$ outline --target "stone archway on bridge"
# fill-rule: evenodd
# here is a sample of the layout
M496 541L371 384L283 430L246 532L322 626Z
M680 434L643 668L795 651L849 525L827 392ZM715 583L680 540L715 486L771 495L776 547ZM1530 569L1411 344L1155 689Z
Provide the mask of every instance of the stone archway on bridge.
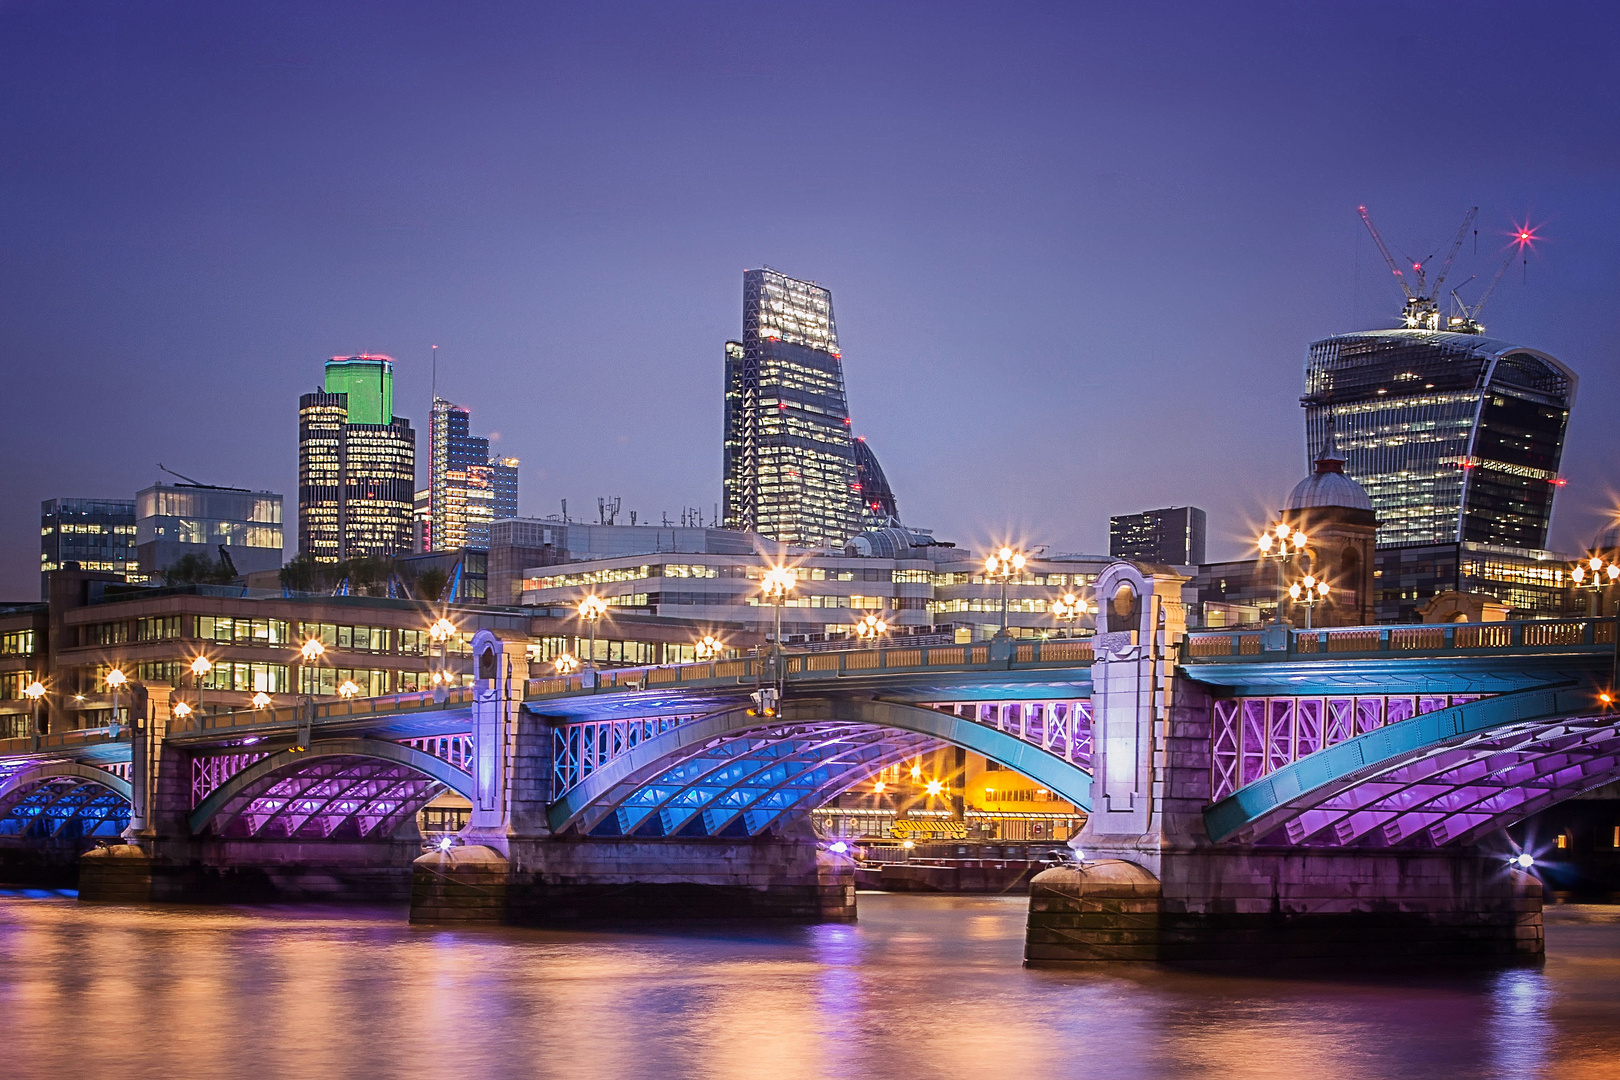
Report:
M794 815L803 814L888 767L940 742L970 750L1039 782L1063 799L1090 810L1091 775L1067 760L1004 731L939 709L867 698L788 698L777 717L764 718L740 707L702 717L652 737L601 766L565 792L551 805L549 816L553 832L572 830L585 834L663 836L758 835Z
M1510 693L1450 707L1369 732L1306 756L1235 791L1204 812L1207 831L1215 842L1278 843L1321 848L1467 846L1550 806L1620 778L1620 715L1594 710L1595 694L1589 687Z
M80 763L58 761L24 768L0 781L0 836L18 836L42 839L73 838L117 838L128 824L132 797L130 781L104 769Z
M189 821L192 834L285 839L386 838L415 816L422 807L447 789L471 799L472 777L448 762L409 746L375 739L353 738L317 742L305 751L290 747L252 763L214 790L192 811Z

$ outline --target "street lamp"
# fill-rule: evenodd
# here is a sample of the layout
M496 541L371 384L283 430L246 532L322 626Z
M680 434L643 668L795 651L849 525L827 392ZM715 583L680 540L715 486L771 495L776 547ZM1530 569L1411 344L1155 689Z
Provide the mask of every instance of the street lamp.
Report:
M272 699L267 693L261 691L254 694L250 700L251 705L255 709L263 709L269 707Z
M1008 636L1008 584L1011 577L1021 572L1026 562L1025 555L1005 546L996 553L988 557L985 564L987 575L1001 581L1001 624L1000 637Z
M197 701L196 710L200 715L203 710L200 681L202 677L212 670L213 664L205 655L198 655L189 666L194 679L194 690ZM176 710L183 720L187 714L179 714Z
M875 614L868 614L855 623L855 632L858 638L875 642L879 636L887 632L888 624Z
M299 647L299 653L302 658L299 674L299 678L305 697L305 702L309 717L313 720L316 688L317 680L307 674L310 664L316 664L326 651L323 642L317 637L310 637Z
M564 676L570 675L579 669L580 664L577 658L567 653L561 653L552 661L557 673Z
M338 688L339 695L346 701L351 699L359 693L359 688L357 684L351 680L345 680Z
M119 721L119 714L118 695L119 691L128 681L126 676L119 668L114 668L105 675L105 681L111 691L112 705L112 724L117 725Z
M193 709L182 700L176 703L171 710L173 716L179 720L184 721L192 714Z
M578 606L579 616L586 621L589 627L589 652L586 662L588 667L595 669L595 646L597 622L607 611L608 605L599 597L591 595L584 598Z
M429 626L430 639L439 646L440 671L434 674L434 701L442 704L447 698L447 693L449 677L447 659L447 641L457 633L455 625L446 618L442 616Z
M24 690L24 694L32 703L34 714L34 732L36 736L42 733L40 729L40 708L42 700L46 692L46 687L36 678Z
M695 655L698 662L708 662L717 659L723 648L723 642L712 635L706 635L695 643Z
M1576 587L1590 590L1588 617L1595 617L1599 614L1598 603L1600 590L1606 585L1615 583L1620 577L1620 565L1597 556L1593 556L1575 565L1569 573Z
M788 595L796 586L796 572L790 567L775 567L766 572L761 583L762 594L773 601L775 608L775 630L774 641L777 652L781 651L781 609Z
M1282 597L1284 577L1284 562L1292 555L1296 556L1303 552L1308 542L1303 530L1294 529L1284 523L1278 523L1260 536L1257 541L1261 559L1271 558L1277 560L1277 575L1279 594L1277 621L1282 621Z
M1071 637L1075 620L1084 615L1098 613L1095 605L1071 593L1067 593L1052 604L1052 613L1064 626L1064 637Z
M1306 575L1302 580L1289 586L1288 595L1295 602L1306 607L1306 630L1311 629L1313 607L1327 598L1330 588L1326 581L1320 581L1311 575Z

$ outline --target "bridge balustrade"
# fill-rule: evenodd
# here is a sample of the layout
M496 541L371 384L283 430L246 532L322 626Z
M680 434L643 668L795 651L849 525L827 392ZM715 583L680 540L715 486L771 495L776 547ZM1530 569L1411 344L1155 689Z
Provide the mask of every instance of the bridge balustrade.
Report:
M1451 655L1460 653L1519 652L1527 650L1614 646L1617 620L1612 618L1545 620L1493 623L1426 624L1304 630L1288 628L1285 637L1276 628L1190 632L1182 644L1182 660L1188 664L1229 661L1347 658L1366 654Z
M788 682L832 678L847 674L912 671L939 668L978 668L1005 667L1006 659L993 665L989 644L886 648L785 654L783 670ZM704 662L666 666L611 669L588 673L532 679L525 686L528 699L582 693L612 693L655 685L666 686L730 680L765 680L772 670L769 657L752 657L726 661ZM1090 640L1058 639L1018 643L1011 658L1014 664L1090 664L1093 660L1093 646Z

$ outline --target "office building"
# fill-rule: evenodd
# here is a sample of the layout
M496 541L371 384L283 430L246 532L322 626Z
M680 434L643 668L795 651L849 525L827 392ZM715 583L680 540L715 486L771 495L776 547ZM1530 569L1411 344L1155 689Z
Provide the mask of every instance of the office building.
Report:
M146 575L157 577L188 555L199 555L211 561L221 561L228 555L233 576L281 568L283 553L283 496L271 492L188 483L172 484L157 483L136 493L136 541L140 568Z
M1116 558L1178 566L1196 566L1204 563L1206 543L1206 515L1203 509L1183 505L1110 518L1110 555Z
M1326 338L1309 346L1305 382L1307 446L1321 446L1331 426L1346 457L1344 472L1365 487L1378 517L1378 546L1471 543L1532 550L1544 549L1557 486L1564 435L1578 380L1569 368L1545 353L1474 334L1404 329L1361 332Z
M393 415L393 360L384 356L335 357L326 364L324 389L300 397L299 553L319 562L334 562L357 557L403 555L411 550L415 478L415 434L408 419Z
M880 615L894 636L926 635L957 642L987 640L1000 630L1003 592L1000 581L987 575L982 558L913 530L889 528L856 535L841 551L791 557L798 584L783 604L782 631L786 643L812 645L852 640L857 622L867 614ZM587 595L598 595L610 606L610 619L625 613L684 619L700 625L741 626L763 635L774 628L775 608L760 592L764 572L782 562L781 554L746 549L727 553L664 551L535 566L526 571L520 588L523 605L572 609ZM1067 593L1090 597L1089 587L1111 560L1100 555L1029 558L1022 574L1008 583L1005 597L1010 636L1030 638L1066 633L1090 634L1094 621L1088 614L1071 625L1056 620L1052 604Z
M764 268L744 272L743 339L726 344L723 464L725 527L755 532L780 542L806 547L840 544L860 530L860 504L840 350L829 289Z
M631 555L674 553L751 554L763 551L781 558L782 547L755 534L715 528L679 526L586 524L555 518L537 519L521 518L498 521L492 525L488 564L489 602L493 604L519 604L526 569Z
M136 505L132 500L84 499L66 498L43 501L41 505L41 583L43 600L46 581L44 575L56 570L71 568L127 575L138 571Z
M1568 577L1572 562L1567 556L1552 551L1465 542L1380 548L1376 555L1376 606L1378 622L1438 621L1431 613L1438 598L1455 593L1491 598L1503 606L1505 618L1524 619L1585 615L1587 600Z
M489 529L492 521L517 517L519 460L515 458L491 458L489 438L471 436L469 411L441 398L433 400L430 427L428 507L425 520L427 552L466 548L488 550L490 543Z
M864 437L853 440L852 448L856 471L856 486L860 509L861 525L863 529L876 529L900 522L894 493L878 460Z

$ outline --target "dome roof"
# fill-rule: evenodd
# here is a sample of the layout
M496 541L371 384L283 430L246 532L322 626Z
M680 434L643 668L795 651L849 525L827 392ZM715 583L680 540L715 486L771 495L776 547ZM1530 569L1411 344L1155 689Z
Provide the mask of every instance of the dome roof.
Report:
M1337 448L1334 433L1331 426L1316 461L1316 471L1296 485L1288 499L1285 509L1294 510L1334 507L1340 507L1372 511L1373 507L1369 496L1358 483L1343 473L1345 457Z

